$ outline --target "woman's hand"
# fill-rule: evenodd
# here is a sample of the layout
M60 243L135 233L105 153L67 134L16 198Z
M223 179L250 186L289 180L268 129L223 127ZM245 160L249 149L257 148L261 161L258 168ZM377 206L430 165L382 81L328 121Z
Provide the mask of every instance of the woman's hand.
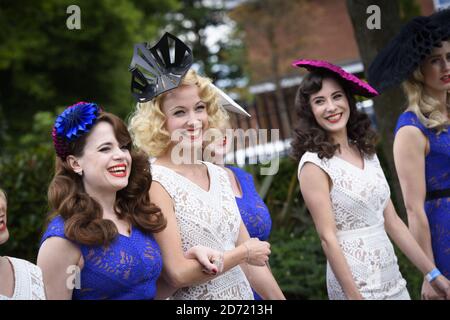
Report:
M241 244L246 247L247 253L247 257L246 262L251 265L258 266L265 266L269 258L270 253L271 253L270 249L270 245L268 242L262 241L256 238L252 238Z
M450 298L450 283L442 274L437 277L428 285L431 285L434 290L436 295L429 294L429 290L427 293L426 291L427 296L423 298L434 299L445 299L449 300Z
M421 292L421 299L424 300L433 300L442 299L442 296L441 296L437 293L436 292L431 285L425 278L423 281Z
M187 250L184 254L186 258L191 259L197 259L199 263L203 266L203 271L208 274L215 275L222 272L223 266L223 252L213 249L199 245L197 245Z

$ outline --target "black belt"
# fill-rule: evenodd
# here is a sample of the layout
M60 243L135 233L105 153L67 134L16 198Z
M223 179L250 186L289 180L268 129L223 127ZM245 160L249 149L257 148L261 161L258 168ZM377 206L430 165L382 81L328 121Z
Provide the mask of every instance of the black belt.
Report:
M446 189L439 190L431 191L430 191L426 193L426 201L434 200L434 199L450 197L450 188Z

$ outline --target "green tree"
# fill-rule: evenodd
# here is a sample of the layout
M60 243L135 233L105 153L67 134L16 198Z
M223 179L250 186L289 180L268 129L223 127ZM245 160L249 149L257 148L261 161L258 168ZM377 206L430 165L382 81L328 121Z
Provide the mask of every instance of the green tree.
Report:
M6 190L8 194L8 226L10 233L10 238L6 244L2 246L1 255L8 255L26 259L30 261L35 261L47 211L47 189L52 175L55 155L49 134L56 114L49 112L37 112L33 118L33 123L28 133L15 140L18 152L4 154L0 159L0 187Z
M4 0L0 5L0 86L0 99L9 134L14 138L27 131L36 112L40 110L54 110L55 106L67 105L79 100L96 101L108 110L124 116L131 110L132 100L129 90L130 77L128 67L132 53L133 43L154 38L158 29L166 22L164 13L176 7L177 0L162 1L154 0L143 1L133 0L108 0L90 1L52 0L40 1L26 0L20 1ZM67 7L73 4L78 5L81 11L81 30L69 30L65 24L70 14L66 13Z
M367 7L373 3L369 0L347 0L348 11L352 22L362 62L366 71L377 54L398 31L400 28L400 13L398 1L381 0L376 3L380 8L381 12L380 21L381 25L381 29L369 29L366 25L366 20L369 16L366 12ZM393 134L398 117L405 107L405 100L400 90L390 90L375 98L374 99L374 108L377 120L378 131L381 138L381 147L380 151L381 155L385 160L385 168L391 172L386 173L391 177L391 186L392 196L399 213L404 217L405 213L400 186L395 174L395 168L392 151L394 138Z
M213 78L214 74L212 68L213 64L217 62L212 56L215 55L207 45L207 39L206 28L220 25L224 23L225 14L223 2L218 1L205 5L204 1L200 0L184 0L176 12L168 13L168 22L169 20L168 31L173 31L176 35L181 36L192 49L196 63L198 63L201 72Z

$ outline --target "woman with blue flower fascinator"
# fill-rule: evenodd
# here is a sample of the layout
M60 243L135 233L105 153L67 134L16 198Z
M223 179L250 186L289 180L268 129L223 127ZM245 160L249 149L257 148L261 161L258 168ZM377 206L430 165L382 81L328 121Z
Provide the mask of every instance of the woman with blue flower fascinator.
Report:
M369 81L379 89L384 90L401 84L408 100L407 110L399 117L395 131L394 148L394 158L407 212L409 227L415 238L431 260L435 262L437 267L428 278L424 279L422 287L422 299L434 299L439 297L429 283L441 274L450 279L450 135L449 131L450 119L450 8L426 17L416 17L406 24L399 33L379 54L372 63L369 69Z
M113 114L105 112L95 103L80 102L66 108L56 119L52 133L56 153L55 174L48 189L48 199L50 208L49 223L42 238L38 258L38 265L42 268L44 281L49 299L154 299L156 292L156 283L162 268L161 254L153 235L165 228L166 222L159 209L150 203L148 192L152 179L144 154L132 148L131 138L123 121Z
M192 62L191 51L178 38L166 33L156 46L137 45L131 65L133 93L138 102L136 110L130 120L130 129L135 144L155 160L151 165L153 180L150 190L151 199L161 210L167 220L167 227L155 236L161 249L164 266L161 278L174 290L170 294L172 299L190 300L219 299L232 300L253 299L252 286L264 299L285 299L266 263L270 250L267 242L250 237L241 218L227 172L212 163L201 161L204 133L210 128L219 128L228 116L218 101L217 90L211 86L211 81L190 69ZM210 260L218 267L211 273L204 273L199 262L190 257L197 252L208 252ZM168 44L169 37L176 44L172 61Z

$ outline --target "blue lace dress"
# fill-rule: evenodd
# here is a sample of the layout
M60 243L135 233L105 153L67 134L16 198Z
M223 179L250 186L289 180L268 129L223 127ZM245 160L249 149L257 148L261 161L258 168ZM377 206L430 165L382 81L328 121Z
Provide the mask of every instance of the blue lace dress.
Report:
M115 240L108 247L79 245L84 261L84 266L81 272L81 284L80 289L74 288L72 299L77 300L89 300L112 299L116 300L153 299L156 293L156 282L162 270L162 260L159 247L153 236L143 232L138 228L133 226L130 237L119 234ZM41 240L41 244L50 237L59 237L67 239L64 233L64 222L61 216L57 216L50 223Z
M402 127L407 125L417 127L428 138L430 146L430 152L425 158L425 167L426 187L427 193L432 191L450 189L450 134L447 130L438 135L436 131L425 127L413 112L405 112L399 117L395 133ZM450 197L443 197L425 201L425 209L429 223L434 257L438 269L448 278L450 277Z
M257 192L254 183L252 175L237 167L229 166L225 166L231 170L232 170L241 187L242 193L242 197L236 197L236 201L243 221L249 233L251 238L257 238L262 241L267 241L271 230L272 222L269 210ZM261 297L253 290L255 300L261 300Z

